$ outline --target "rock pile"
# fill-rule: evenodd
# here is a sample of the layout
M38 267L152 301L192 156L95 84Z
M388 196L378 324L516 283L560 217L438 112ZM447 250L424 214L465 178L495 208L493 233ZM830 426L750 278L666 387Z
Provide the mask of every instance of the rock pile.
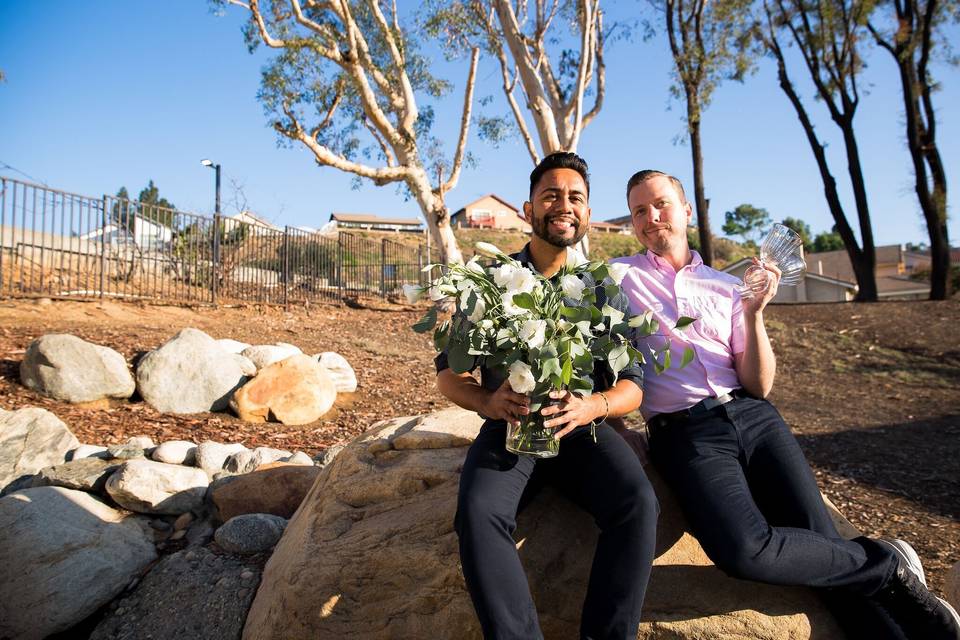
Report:
M113 398L129 399L136 390L145 401L160 412L184 414L232 409L241 419L255 422L274 421L295 425L316 421L331 409L339 393L353 393L357 387L356 374L345 358L333 351L308 356L292 344L251 345L230 339L216 340L198 329L186 328L139 360L134 376L121 354L109 348L93 344L71 335L57 334L46 335L31 343L20 366L20 376L24 385L46 396L73 403L102 404Z
M172 441L156 445L146 437L131 438L126 444L107 447L80 444L63 422L44 409L28 408L0 414L0 563L7 577L0 583L0 637L40 638L71 628L101 608L138 581L160 552L187 544L195 555L164 561L173 574L186 565L207 564L202 546L216 539L220 553L251 554L268 552L279 540L290 518L323 467L304 453L211 442ZM223 602L234 608L244 604L235 626L238 631L260 573L218 578L246 589L242 597L225 590ZM131 623L119 607L109 619L120 631ZM216 625L209 636L188 634L192 637L226 637Z

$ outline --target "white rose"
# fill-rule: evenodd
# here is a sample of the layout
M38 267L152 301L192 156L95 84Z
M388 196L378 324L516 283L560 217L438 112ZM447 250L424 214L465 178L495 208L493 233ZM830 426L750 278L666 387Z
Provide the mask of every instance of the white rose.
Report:
M611 277L617 285L620 285L625 276L629 270L630 266L626 263L614 263L608 265L608 270Z
M465 266L466 269L479 275L486 275L483 266L478 263L475 259L471 259Z
M520 329L519 334L520 339L527 344L528 348L533 349L541 347L545 341L545 332L547 324L545 320L535 320L531 319L523 322Z
M522 314L526 311L523 308L519 307L513 303L512 299L515 292L509 292L504 294L501 298L504 314L510 316L514 316Z
M573 247L567 247L566 264L569 268L574 268L579 266L589 261L580 251Z
M515 270L510 279L507 289L513 293L532 292L537 281L535 276L528 268L520 268Z
M478 323L482 319L484 314L486 311L486 307L483 299L478 296L473 312L468 316L468 320L473 323Z
M508 380L511 387L514 392L522 394L527 394L533 391L536 385L536 380L535 380L530 366L520 361L516 361L510 365L508 370L509 374Z
M575 300L581 300L585 286L581 279L578 276L571 274L562 277L560 283L564 295Z
M429 288L428 294L431 300L435 302L445 299L448 295L442 291L439 285L434 285Z
M477 254L492 258L496 258L503 253L493 244L485 242L479 242L474 247Z
M423 293L424 289L419 286L407 284L404 284L402 288L405 297L410 304L413 304L419 300Z
M518 269L513 265L509 264L505 264L493 270L494 280L497 286L503 288L509 288L509 285L512 280L514 272Z

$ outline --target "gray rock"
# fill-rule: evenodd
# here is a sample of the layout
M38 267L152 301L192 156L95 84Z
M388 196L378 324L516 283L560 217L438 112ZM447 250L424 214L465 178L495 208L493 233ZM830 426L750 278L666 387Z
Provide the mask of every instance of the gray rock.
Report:
M214 524L206 518L201 520L197 520L191 523L187 529L185 535L189 545L192 546L202 547L209 543L213 538L215 529Z
M332 462L337 455L344 449L344 445L336 445L329 447L313 459L316 461L317 466L324 467Z
M136 446L146 451L154 449L156 445L152 439L148 436L143 435L139 436L133 436L127 440L126 444Z
M268 464L273 462L284 461L292 455L290 451L267 447L257 447L254 451L259 460L258 465Z
M28 348L20 365L20 377L25 386L49 397L73 403L91 402L105 398L129 398L135 390L135 384L124 357L114 350L87 342L77 337L66 334L50 334L35 340Z
M327 370L336 387L338 393L343 392L354 393L357 388L357 378L354 370L346 359L338 353L334 352L325 352L312 356L318 360L319 364Z
M263 368L272 364L283 360L291 356L302 354L302 351L296 346L284 343L279 343L274 345L260 345L252 346L244 350L242 354L254 363L258 371Z
M286 461L292 456L291 452L267 447L258 447L252 451L248 450L241 451L230 455L225 461L223 465L223 470L233 475L252 472L262 465L278 461Z
M242 385L247 379L233 355L222 349L210 336L196 329L187 328L156 350L146 355L137 366L137 387L145 401L159 411L174 413L191 413L225 410L234 391Z
M230 339L217 339L216 342L220 347L229 353L236 354L241 354L243 351L251 346L250 344Z
M238 365L245 376L252 377L257 374L258 370L255 364L248 358L240 354L233 354L233 356Z
M145 457L145 452L143 448L135 444L121 444L119 445L112 445L107 448L107 452L110 458L113 459L125 460Z
M25 490L0 499L0 562L4 576L0 583L0 637L34 640L68 629L86 618L121 592L156 556L151 532L141 518L131 517L106 505L87 493L56 487L39 487Z
M90 636L91 640L140 640L146 638L169 640L240 640L244 620L259 582L260 570L255 564L245 564L242 559L229 556L219 556L204 548L190 548L172 554L164 558L146 575L133 592L117 601L117 606L105 616Z
M171 464L195 465L197 444L186 441L176 440L162 443L155 448L151 454L151 458L156 461Z
M314 463L313 459L308 455L301 451L296 451L293 455L283 461L290 464L308 466L312 466Z
M119 468L121 463L117 461L90 457L71 461L66 463L41 469L33 479L32 487L55 486L84 491L99 493L103 492L107 479Z
M280 516L268 514L245 514L233 517L216 530L214 540L225 550L233 553L248 554L263 552L268 550L275 546L282 536L288 521Z
M208 483L207 475L197 468L166 464L147 460L132 460L123 464L109 479L106 484L106 490L117 503L125 508L141 513L178 515L202 507Z
M239 443L223 444L211 441L206 441L197 446L195 453L195 465L207 473L208 477L212 477L223 470L225 462L230 455L244 451L248 451L246 447Z
M42 468L62 463L66 460L66 453L79 446L79 442L66 425L51 412L38 408L26 408L11 412L0 409L0 490L21 476L32 475Z
M68 455L68 461L76 460L84 458L93 457L101 458L105 459L110 457L106 447L86 444L82 444L71 451Z

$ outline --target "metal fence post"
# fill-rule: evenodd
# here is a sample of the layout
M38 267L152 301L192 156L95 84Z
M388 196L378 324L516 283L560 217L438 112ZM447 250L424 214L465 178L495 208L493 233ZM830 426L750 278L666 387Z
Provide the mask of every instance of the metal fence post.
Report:
M105 284L106 262L107 225L108 196L103 195L102 200L101 225L101 257L100 261L99 296L102 302L104 298Z
M284 308L288 310L288 295L290 283L289 258L289 226L285 226L282 249L283 255L283 270L282 274L284 286L283 293L283 300Z
M380 289L382 298L386 298L386 252L387 240L383 238L381 242L380 263Z
M212 255L211 282L211 301L213 305L217 304L218 275L220 270L219 259L220 261L220 235L221 217L219 213L215 213L213 220Z
M336 272L337 276L338 298L342 301L344 293L343 288L343 261L342 238L342 233L338 231L337 236L337 257Z

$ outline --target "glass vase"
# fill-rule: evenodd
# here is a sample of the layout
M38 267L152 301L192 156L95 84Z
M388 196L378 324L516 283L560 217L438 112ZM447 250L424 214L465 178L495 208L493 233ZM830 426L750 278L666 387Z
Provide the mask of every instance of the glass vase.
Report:
M516 454L544 458L558 456L560 441L554 438L554 430L543 426L544 421L548 419L539 413L542 408L558 402L550 398L548 394L536 397L532 397L529 407L530 413L521 417L517 424L507 424L506 445L507 450Z

